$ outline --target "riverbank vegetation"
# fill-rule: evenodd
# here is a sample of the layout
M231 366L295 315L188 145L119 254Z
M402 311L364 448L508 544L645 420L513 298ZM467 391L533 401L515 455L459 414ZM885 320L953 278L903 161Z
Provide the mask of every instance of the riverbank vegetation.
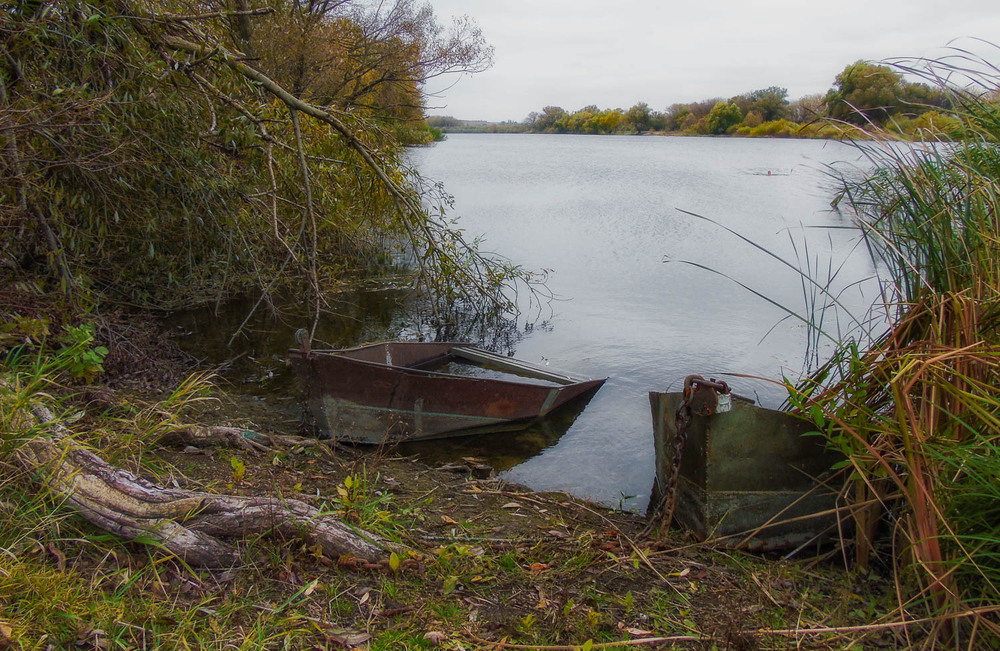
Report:
M783 137L849 139L868 138L867 127L876 127L898 138L949 140L960 136L959 121L950 114L952 107L948 93L933 84L907 81L901 71L887 66L858 61L847 66L836 78L828 93L789 100L787 89L775 86L751 91L729 98L714 98L696 102L674 104L659 112L642 101L627 109L603 109L593 105L571 112L557 106L546 106L539 112L533 112L523 122L495 124L459 121L449 117L430 117L427 122L446 131L508 133L638 134L651 133L687 135L727 135L750 137Z
M403 164L403 144L426 139L420 87L433 76L481 70L490 65L492 52L473 22L462 18L447 29L438 24L428 6L405 0L390 4L274 2L254 9L244 2L187 2L75 1L20 3L0 15L0 145L3 149L0 260L5 277L79 299L116 301L149 308L175 307L255 291L265 298L275 291L290 290L310 298L320 312L323 293L343 282L415 268L416 274L406 281L432 299L433 309L511 307L511 286L530 276L500 259L483 256L447 219L448 197Z
M895 132L871 130L882 145L864 145L874 170L863 179L844 180L841 204L851 212L883 280L880 306L891 326L885 333L864 332L840 343L839 352L812 379L789 386L793 404L812 417L822 435L848 456L850 477L844 496L854 529L847 547L861 569L883 564L894 571L900 619L923 615L935 619L938 636L953 648L994 648L1000 641L1000 521L997 516L1000 499L996 477L1000 476L1000 234L1000 114L996 100L1000 77L987 62L963 56L959 62L922 64L911 69L929 79L947 79L957 144L945 147L907 146L894 141Z
M940 87L958 144L946 149L891 149L870 178L846 183L844 198L893 281L885 288L895 327L884 337L847 343L822 377L789 388L797 405L850 460L845 504L855 524L839 546L805 561L768 559L691 543L677 530L657 540L641 539L642 519L560 495L535 494L487 477L473 458L436 470L384 450L364 452L298 436L298 418L238 393L181 353L145 310L164 310L254 291L261 305L277 290L297 292L319 318L330 290L374 275L424 294L443 319L450 308L489 313L514 307L512 292L535 277L501 259L486 256L448 220L448 196L404 166L402 146L425 138L420 87L429 76L484 69L492 52L468 19L443 29L420 3L72 0L0 3L0 538L0 648L600 648L688 646L692 648L848 648L854 645L972 648L998 640L998 388L1000 124L991 96ZM778 88L705 106L705 128L727 132L797 120ZM868 128L938 117L908 116L909 102L887 111L829 117ZM636 133L654 128L655 112L640 104L621 115ZM845 76L833 100L857 106L865 95ZM589 109L576 123L606 125L615 115ZM337 544L369 543L350 554Z

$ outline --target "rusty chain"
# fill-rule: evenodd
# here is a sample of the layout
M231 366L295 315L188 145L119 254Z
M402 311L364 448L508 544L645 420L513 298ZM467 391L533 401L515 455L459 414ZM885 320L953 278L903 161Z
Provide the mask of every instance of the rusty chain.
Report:
M708 416L714 414L719 405L718 394L730 395L730 389L727 383L713 379L705 380L701 375L688 375L684 381L683 397L674 415L674 426L673 455L671 461L669 480L662 489L661 497L647 527L643 530L643 535L650 533L657 525L661 525L661 532L668 528L673 518L680 477L680 469L687 440L687 431L693 415Z

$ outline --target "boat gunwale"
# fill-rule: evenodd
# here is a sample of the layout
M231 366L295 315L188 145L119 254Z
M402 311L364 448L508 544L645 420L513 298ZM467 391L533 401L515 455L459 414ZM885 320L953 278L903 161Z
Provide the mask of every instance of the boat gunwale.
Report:
M520 377L549 382L552 384L539 384L513 379L491 378L458 375L450 373L361 359L345 354L388 345L409 344L421 344L438 345L449 348L458 347L482 350L470 343L436 342L383 342L345 349L311 349L308 354L295 347L289 349L289 353L306 360L317 354L324 358L345 360L353 364L362 364L369 367L421 376L446 378L461 382L471 382L510 385L520 387L537 387L541 389L564 389L592 383L604 383L610 378L591 378L567 374L563 377L572 382L563 384L550 380L546 380L541 374L547 372L543 369L538 369L539 375L525 375ZM530 363L517 360L525 371L534 370ZM442 356L459 359L451 354L449 350L445 350ZM512 377L518 378L518 374L510 373Z

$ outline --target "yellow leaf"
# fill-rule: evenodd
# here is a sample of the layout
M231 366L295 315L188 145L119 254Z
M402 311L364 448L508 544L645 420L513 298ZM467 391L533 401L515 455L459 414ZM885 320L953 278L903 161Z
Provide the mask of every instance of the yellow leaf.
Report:
M392 552L389 559L389 565L393 572L397 572L400 566L400 559L398 555L394 552Z
M234 456L230 461L233 472L233 480L238 483L244 478L246 470L246 466L241 460Z

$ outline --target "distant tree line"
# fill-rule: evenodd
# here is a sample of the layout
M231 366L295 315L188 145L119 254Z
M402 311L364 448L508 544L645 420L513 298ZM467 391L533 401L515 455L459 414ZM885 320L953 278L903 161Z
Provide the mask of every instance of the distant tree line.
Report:
M790 102L787 89L775 85L728 98L717 97L697 102L673 104L660 113L641 101L628 109L602 109L592 104L571 113L558 106L546 106L539 112L532 112L521 124L486 125L462 124L453 118L434 118L433 124L448 131L474 131L595 134L639 134L654 132L706 135L726 134L743 136L839 138L856 131L851 127L878 126L899 134L926 137L931 130L939 137L948 137L958 123L949 113L952 107L947 92L943 89L906 81L901 74L887 66L858 61L849 65L835 78L833 87L825 94L809 95Z

